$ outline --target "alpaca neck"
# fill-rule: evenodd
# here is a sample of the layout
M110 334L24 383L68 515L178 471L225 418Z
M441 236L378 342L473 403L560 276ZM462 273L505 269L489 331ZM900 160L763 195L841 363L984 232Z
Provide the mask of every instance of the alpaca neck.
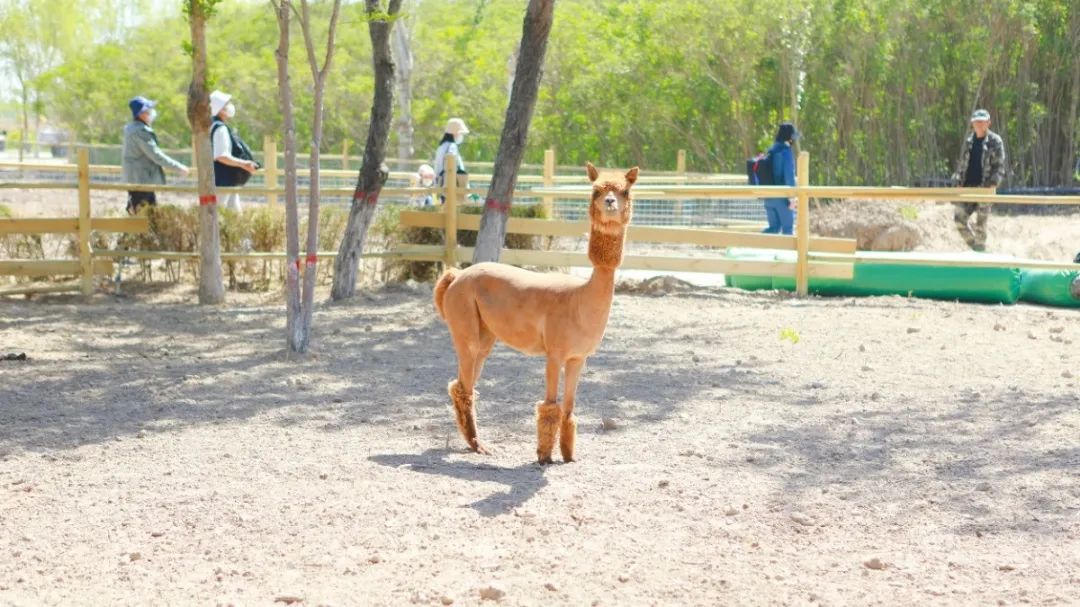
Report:
M594 267L593 272L586 285L586 289L590 291L596 301L610 301L613 296L615 270L622 262L625 228L621 227L615 232L593 226L590 234L589 247L589 258Z

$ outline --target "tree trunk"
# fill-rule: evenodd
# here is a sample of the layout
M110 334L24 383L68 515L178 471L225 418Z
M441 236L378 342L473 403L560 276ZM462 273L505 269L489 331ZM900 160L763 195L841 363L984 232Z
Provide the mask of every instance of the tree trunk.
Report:
M314 84L312 136L309 164L310 168L310 184L308 206L308 226L300 325L297 334L301 341L293 345L296 352L306 352L310 343L311 328L313 315L315 282L317 274L317 261L321 170L320 165L325 85L332 62L337 23L340 9L341 0L334 0L327 36L326 53L323 65L319 67L314 48L309 5L306 0L301 0L303 17L301 25L306 49Z
M393 55L396 59L396 78L398 93L398 99L399 116L397 121L398 147L397 155L400 161L398 170L408 170L407 164L403 161L413 158L414 153L414 129L411 108L411 79L413 64L413 57L411 51L410 31L404 22L398 22L393 29Z
M302 341L301 315L302 309L299 282L299 241L295 119L293 110L289 66L290 25L292 8L290 0L282 0L273 4L279 26L279 45L275 52L278 75L279 104L283 122L285 176L284 181L286 216L286 338L288 351L295 352Z
M524 154L528 131L538 94L548 39L553 19L554 0L530 0L526 12L512 89L500 142L472 262L498 261L505 240L506 226L518 172Z
M199 249L200 255L199 304L219 304L224 302L225 297L220 255L220 241L211 142L209 136L211 119L207 84L207 60L205 30L207 16L200 1L191 0L190 23L193 51L193 74L188 93L187 112L196 146L195 156L198 173L199 215Z
M390 48L390 34L402 0L389 0L389 7L383 12L380 0L366 0L366 10L372 47L375 78L375 90L367 141L365 146L363 164L359 173L346 228L335 262L331 298L336 301L352 297L355 293L360 258L367 232L374 215L379 195L389 173L384 161L386 148L392 123L394 74L395 68Z

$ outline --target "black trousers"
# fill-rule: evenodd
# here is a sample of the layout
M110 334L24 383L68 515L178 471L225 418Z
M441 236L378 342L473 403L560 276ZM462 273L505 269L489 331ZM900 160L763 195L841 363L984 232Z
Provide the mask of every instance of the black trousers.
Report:
M156 206L156 193L147 191L129 191L126 209L129 215L133 215L137 214L142 206L147 205Z

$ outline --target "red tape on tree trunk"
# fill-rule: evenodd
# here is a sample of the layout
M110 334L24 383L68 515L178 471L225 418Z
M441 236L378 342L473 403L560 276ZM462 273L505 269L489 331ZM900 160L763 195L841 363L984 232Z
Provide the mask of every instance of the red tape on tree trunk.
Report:
M495 200L491 198L488 198L485 203L485 207L496 211L503 214L508 214L510 210L511 206L511 202L500 202Z
M205 195L203 196L199 196L199 202L200 206L216 205L217 199L216 195Z

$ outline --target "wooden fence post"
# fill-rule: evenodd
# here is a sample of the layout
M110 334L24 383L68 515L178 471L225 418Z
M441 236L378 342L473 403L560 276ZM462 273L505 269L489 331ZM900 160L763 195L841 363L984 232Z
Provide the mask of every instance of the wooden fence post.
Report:
M276 190L278 185L278 178L277 155L276 142L271 136L264 136L263 148L264 164L264 185L268 188ZM271 193L267 195L267 202L270 209L276 208L278 198L276 193Z
M457 260L457 157L448 153L445 158L444 169L444 191L445 201L444 205L445 235L445 263L449 266L456 266Z
M342 146L342 161L341 159L342 166L342 170L349 170L348 163L348 156L349 144L348 139L343 139Z
M543 180L542 183L545 188L549 188L554 185L555 169L555 150L550 148L545 150L544 155ZM554 197L550 196L543 196L542 201L545 217L548 219L554 219Z
M686 151L683 149L679 149L677 153L677 157L676 172L684 175L686 172Z
M81 293L87 297L93 293L93 266L90 243L91 233L91 216L89 170L89 153L87 148L80 147L77 154L78 174L78 198L79 204L78 227L78 245L81 275Z
M809 270L808 266L809 230L809 193L805 189L809 184L809 154L805 151L800 151L797 161L797 177L796 181L798 189L797 199L796 238L797 257L796 272L796 290L798 296L803 297L808 296L808 288Z

